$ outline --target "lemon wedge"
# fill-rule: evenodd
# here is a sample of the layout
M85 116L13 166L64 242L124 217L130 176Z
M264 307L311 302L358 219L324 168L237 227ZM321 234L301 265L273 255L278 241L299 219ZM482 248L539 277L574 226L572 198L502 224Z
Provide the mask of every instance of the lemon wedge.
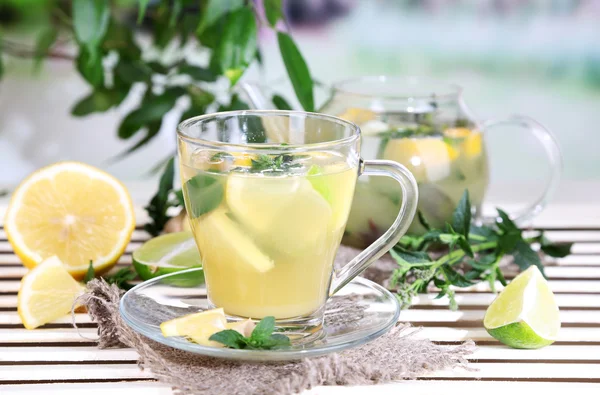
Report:
M134 213L131 199L126 189L117 179L96 168L78 162L62 162L41 169L31 175L20 184L13 194L5 219L5 229L9 240L15 252L28 268L32 268L51 256L57 256L71 275L77 279L83 278L92 260L96 273L106 272L114 265L125 249L129 241L135 225Z
M332 210L326 199L314 189L311 183L306 178L298 177L267 177L240 175L231 175L228 179L226 191L226 197L227 203L235 218L255 237L264 245L285 254L294 254L307 248L319 248L318 244L319 240L323 240L332 216ZM236 243L229 238L230 243Z
M220 343L208 340L214 333L227 329L227 322L222 308L218 308L197 313L187 315L168 321L161 323L160 328L164 337L179 336L183 336L189 338L196 343L209 346L221 347L224 346Z
M33 329L70 313L75 299L83 292L84 288L81 284L74 280L57 257L53 256L43 261L23 277L18 294L18 313L26 329Z
M191 220L198 222L194 226L195 233L204 266L210 266L213 260L217 262L216 264L233 265L236 267L245 267L263 273L271 270L274 266L274 262L257 247L252 239L247 236L237 223L230 218L227 211L223 208L218 208L213 211L197 219Z

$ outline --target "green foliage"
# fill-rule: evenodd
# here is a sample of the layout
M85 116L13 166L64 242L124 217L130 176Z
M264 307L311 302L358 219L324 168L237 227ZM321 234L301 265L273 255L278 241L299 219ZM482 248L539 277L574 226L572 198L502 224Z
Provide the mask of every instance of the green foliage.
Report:
M163 116L172 111L181 111L183 117L196 116L225 107L240 107L242 102L233 95L221 102L216 100L215 87L207 84L226 77L233 86L259 56L257 44L258 22L273 28L283 17L280 0L265 1L264 15L256 15L258 9L251 1L237 0L210 0L199 2L191 0L124 1L96 0L50 1L38 10L46 22L38 28L34 51L24 46L22 51L4 50L0 39L0 78L3 70L2 56L33 57L37 69L45 58L59 57L64 59L72 55L57 52L55 44L73 39L79 49L72 64L90 87L90 92L76 102L71 111L74 116L82 116L107 111L120 105L128 96L134 86L144 86L146 94L136 107L123 117L117 132L121 139L137 138L141 130L146 133L117 158L135 151L151 141L160 132ZM300 102L307 109L313 109L312 84L306 63L288 33L279 33L282 56ZM192 64L186 54L202 51L210 51L209 64ZM149 45L142 46L136 39L136 30L147 27L151 33ZM189 97L190 108L175 109L187 101L180 97ZM283 107L288 103L282 97L276 102ZM255 136L254 142L264 141L264 136Z
M278 31L277 35L279 47L283 61L297 97L304 110L311 112L315 110L314 106L313 81L307 65L298 48L289 34Z
M275 320L273 316L269 316L264 318L258 323L249 337L245 337L237 331L229 329L218 332L212 335L208 340L220 342L227 347L237 349L242 349L267 350L284 347L290 345L290 340L287 336L280 334L273 334L275 327Z
M149 204L145 208L151 220L143 228L154 237L161 233L166 223L170 217L167 212L170 207L179 206L180 200L175 196L174 185L174 176L175 172L174 165L174 158L171 158L167 163L161 176L157 193L153 196Z
M532 248L532 244L539 244L542 251L552 256L567 256L570 252L571 244L554 244L547 240L542 232L530 238L524 238L522 232L503 210L498 209L498 217L494 226L476 226L471 223L471 209L467 190L453 213L452 225L447 224L445 229L432 229L423 215L419 212L419 220L428 231L423 236L404 236L390 252L398 265L390 280L390 286L395 288L399 301L405 306L409 306L413 296L419 292L426 292L432 284L438 289L438 298L448 295L451 310L458 308L454 295L454 288L468 287L481 282L488 282L493 291L497 281L506 286L499 264L503 256L511 256L515 265L524 270L533 265L537 266L543 273L543 266L537 252Z

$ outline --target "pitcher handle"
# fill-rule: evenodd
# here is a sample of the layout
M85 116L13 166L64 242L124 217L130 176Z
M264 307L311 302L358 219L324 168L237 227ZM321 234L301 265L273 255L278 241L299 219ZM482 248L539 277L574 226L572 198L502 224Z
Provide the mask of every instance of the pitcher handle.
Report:
M546 205L558 186L562 169L562 157L560 149L556 139L550 131L538 122L528 117L518 115L514 115L506 119L500 120L490 120L483 124L484 133L495 127L505 125L518 126L532 133L539 141L547 157L550 164L551 174L544 191L540 197L526 207L514 213L509 213L512 220L519 224L530 220L540 213ZM491 222L495 221L495 216L483 216L484 222Z
M418 197L418 188L417 183L414 177L406 167L396 162L388 160L361 160L359 171L359 175L363 174L371 176L387 176L393 178L400 184L402 191L402 203L398 214L395 220L389 229L380 237L345 266L343 268L334 279L332 283L330 295L333 295L393 247L409 228L417 209Z

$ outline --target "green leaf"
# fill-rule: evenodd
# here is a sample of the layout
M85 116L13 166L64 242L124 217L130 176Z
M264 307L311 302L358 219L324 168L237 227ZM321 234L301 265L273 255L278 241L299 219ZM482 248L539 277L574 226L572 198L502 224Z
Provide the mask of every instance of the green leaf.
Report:
M71 111L72 116L84 116L96 112L104 112L115 106L119 105L126 96L129 91L121 91L102 89L94 91L90 94L75 104Z
M145 208L152 221L146 224L144 228L150 235L157 236L162 231L166 223L170 218L167 214L167 210L171 207L170 202L170 195L173 189L174 179L174 158L171 158L167 163L163 172L160 178L158 190L149 203Z
M263 348L271 349L274 348L278 348L287 346L291 345L290 338L282 334L272 334L267 340L263 342Z
M98 88L104 86L104 68L102 64L102 57L98 49L92 47L92 52L85 46L81 46L80 49L79 55L76 62L78 70L85 80L94 87Z
M275 26L278 20L283 18L282 0L264 0L263 5L264 3L265 13L267 20L272 27L276 27Z
M272 96L272 101L276 108L280 110L292 110L292 109L291 105L281 96L276 94Z
M187 88L187 92L190 96L191 102L192 107L198 109L202 109L203 112L206 108L206 107L213 103L215 99L215 95L197 86L192 85Z
M497 279L498 279L503 286L507 286L507 282L503 274L501 269L498 267L496 267L495 270Z
M221 41L217 51L219 56L219 64L225 75L233 85L237 82L255 56L257 47L257 26L254 14L250 8L244 7L233 12L228 16Z
M542 264L539 256L531 247L528 243L521 239L522 240L517 241L512 251L510 252L513 256L514 262L522 271L528 268L533 265L537 266L540 271L544 274L544 268Z
M250 337L252 340L259 341L263 339L269 338L273 332L275 328L275 318L272 316L267 316L262 319L256 326L253 331Z
M430 230L432 229L431 226L426 219L422 211L418 209L417 214L418 220L421 225L424 228L429 231Z
M94 48L98 47L107 31L110 13L110 6L108 0L73 0L72 5L72 9L73 27L76 39L79 43L85 45L91 52Z
M137 150L148 143L151 140L159 133L162 125L162 121L153 121L145 125L145 136L135 144L120 154L116 155L114 159L118 160L123 158L129 154Z
M150 0L138 0L138 13L137 24L139 25L143 22L149 1Z
M423 252L415 251L408 251L398 246L396 246L389 251L391 255L397 262L400 265L424 264L432 262L427 253Z
M237 349L241 349L246 348L246 338L238 332L232 329L228 329L216 333L210 336L209 340L218 342L230 348Z
M204 31L206 29L214 24L215 22L228 13L236 10L244 6L244 0L209 0L203 14L202 20L200 22L196 31L197 35L201 35Z
M151 78L152 74L152 70L144 63L138 60L132 60L125 58L121 58L117 64L114 70L115 75L122 81L130 85L139 82L149 82Z
M211 70L198 66L187 64L182 64L177 70L179 74L183 74L188 75L195 80L210 82L216 81L218 76L214 74Z
M136 278L136 273L132 271L130 267L126 267L121 269L112 275L108 276L103 276L105 281L110 284L115 284L119 288L127 290L132 288L134 285L128 283Z
M188 213L191 219L197 218L217 208L222 201L224 196L224 188L222 180L217 176L213 176L206 174L199 174L189 179L185 184L184 191L188 198Z
M50 28L43 30L39 35L36 42L36 45L34 61L34 70L39 70L40 67L44 58L47 54L49 50L55 42L58 36L58 32L54 27L50 27Z
M90 281L95 278L95 270L93 266L93 262L94 261L90 260L88 269L83 279L83 282L87 284Z
M287 33L279 32L277 34L280 52L288 74L299 102L306 111L314 112L313 82L307 65L299 50L291 37Z
M547 244L541 243L541 250L546 254L552 257L562 258L568 256L571 252L571 250L573 243L545 243Z
M166 74L169 72L169 68L165 66L159 62L149 62L145 64L154 72L160 74Z
M108 29L101 46L102 50L106 52L115 51L119 53L120 59L139 60L141 56L141 51L134 38L133 32L134 30L125 25L118 23L113 17L109 24Z
M472 239L472 235L473 235L485 238L488 241L493 241L497 240L498 236L496 232L491 228L487 226L481 226L471 225L470 230L470 239Z
M165 91L162 95L156 96L150 96L141 103L140 107L127 115L122 121L118 130L118 136L122 139L127 139L133 136L139 130L146 125L156 122L161 121L165 114L171 110L175 104L176 100L181 96L181 90L172 89Z
M448 265L443 265L442 268L443 272L449 283L458 287L464 288L473 285L473 282L467 279L462 275L453 269Z
M504 231L505 232L517 231L521 232L520 231L517 225L512 221L507 213L500 209L497 209L498 215L498 217L496 221L498 228Z
M472 258L474 257L474 254L471 247L469 243L464 236L461 235L457 240L457 245L464 251L466 255Z
M452 220L452 228L458 233L464 236L468 240L470 228L471 218L471 207L468 190L465 190L456 208L453 213Z
M502 252L510 253L515 247L518 242L522 240L522 236L520 231L511 230L511 231L503 234L498 237L498 250Z

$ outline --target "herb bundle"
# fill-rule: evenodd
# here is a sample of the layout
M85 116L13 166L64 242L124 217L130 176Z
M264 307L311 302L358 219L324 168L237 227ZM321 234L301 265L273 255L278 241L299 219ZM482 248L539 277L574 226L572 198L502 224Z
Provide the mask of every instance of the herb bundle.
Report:
M418 212L418 219L427 232L421 236L403 236L390 253L399 266L394 270L390 281L390 285L403 307L410 305L412 298L418 293L427 292L432 284L438 291L437 299L448 295L451 310L457 309L454 289L469 287L481 282L487 282L494 292L497 281L506 286L506 282L499 265L503 257L511 256L514 262L522 271L535 264L543 274L543 267L540 257L532 246L538 245L540 250L547 255L554 257L564 257L570 253L572 243L551 243L544 235L543 231L536 231L526 237L504 211L498 209L498 214L495 224L476 226L471 223L471 207L468 191L465 191L453 214L451 223L446 223L445 229L433 229L422 214Z

